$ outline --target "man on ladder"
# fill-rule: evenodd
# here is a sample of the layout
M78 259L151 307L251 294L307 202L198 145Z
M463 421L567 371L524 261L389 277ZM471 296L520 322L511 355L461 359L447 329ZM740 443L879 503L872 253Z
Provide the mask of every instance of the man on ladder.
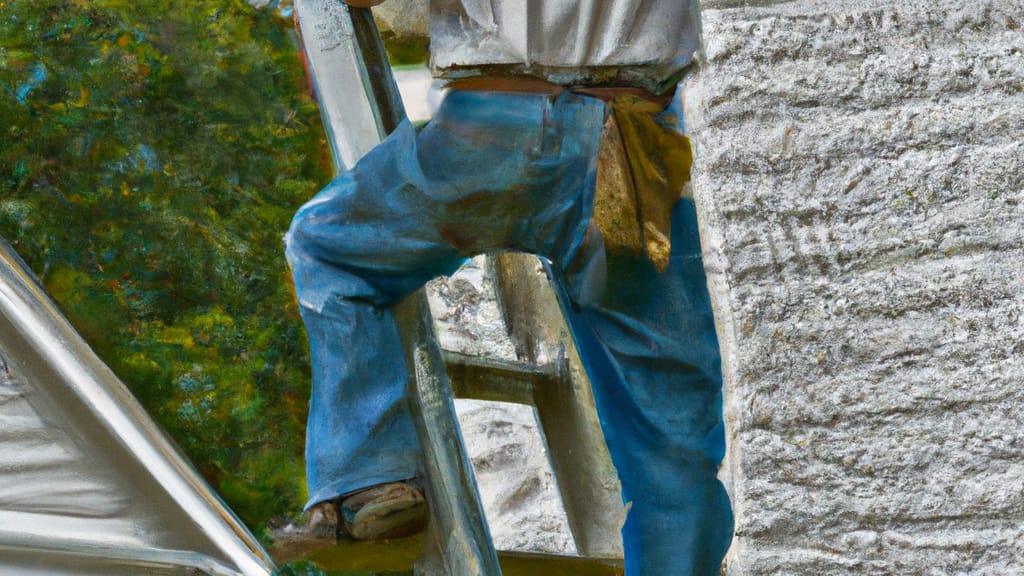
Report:
M696 0L431 0L431 62L436 76L447 79L450 91L433 120L419 132L406 120L386 140L299 210L286 237L287 253L310 342L314 379L307 439L309 506L337 506L344 530L360 540L396 536L421 528L424 515L423 495L416 486L417 442L404 397L406 376L400 338L389 307L433 277L454 272L469 256L502 250L519 250L548 258L570 303L568 319L592 385L605 436L630 509L623 530L627 575L717 575L732 534L732 512L717 473L724 452L720 358L702 263L693 199L682 197L691 159L675 90L700 44ZM354 7L367 7L384 0L345 0Z

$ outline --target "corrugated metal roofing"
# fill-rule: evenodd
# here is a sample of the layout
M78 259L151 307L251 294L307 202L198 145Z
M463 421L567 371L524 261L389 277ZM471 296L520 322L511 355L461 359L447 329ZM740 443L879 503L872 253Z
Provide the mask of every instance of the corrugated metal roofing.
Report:
M194 471L120 381L92 351L57 309L37 279L9 245L0 239L0 574L86 575L155 574L268 575L274 568L269 558L248 531Z

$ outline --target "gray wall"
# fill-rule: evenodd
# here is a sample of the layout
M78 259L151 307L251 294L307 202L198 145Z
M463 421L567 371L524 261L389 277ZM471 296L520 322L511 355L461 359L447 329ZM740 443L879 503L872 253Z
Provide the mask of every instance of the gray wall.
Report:
M737 513L737 533L727 569L729 575L920 574L1024 574L1024 295L1024 3L1012 0L964 1L709 0L703 10L706 64L687 89L687 115L697 150L695 189L725 359L730 450L726 466Z

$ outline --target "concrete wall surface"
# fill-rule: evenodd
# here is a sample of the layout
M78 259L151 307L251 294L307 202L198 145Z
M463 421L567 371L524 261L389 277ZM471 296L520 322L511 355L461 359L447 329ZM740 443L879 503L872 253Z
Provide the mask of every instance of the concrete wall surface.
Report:
M737 514L736 537L726 572L731 575L928 574L1024 575L1024 90L1024 4L1019 0L791 0L708 0L702 4L706 63L686 89L686 109L697 152L694 186L725 360L730 449L726 469Z

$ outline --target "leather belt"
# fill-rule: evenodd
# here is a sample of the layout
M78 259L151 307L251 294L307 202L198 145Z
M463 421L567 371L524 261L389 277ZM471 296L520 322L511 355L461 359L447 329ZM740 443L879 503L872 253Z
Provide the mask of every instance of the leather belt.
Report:
M606 102L610 102L623 96L634 96L657 104L663 107L667 106L674 96L674 91L661 95L655 95L644 89L630 86L619 87L611 86L564 86L539 78L527 76L474 76L450 81L446 86L453 90L466 90L557 95L567 90L571 92L596 98Z

